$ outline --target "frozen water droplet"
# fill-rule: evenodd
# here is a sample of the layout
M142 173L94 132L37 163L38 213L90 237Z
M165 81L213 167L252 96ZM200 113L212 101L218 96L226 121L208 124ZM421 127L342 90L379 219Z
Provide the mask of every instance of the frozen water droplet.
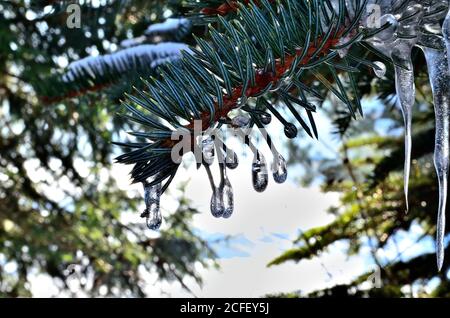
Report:
M443 266L445 246L444 244L445 230L445 215L447 195L447 184L449 164L449 143L450 89L450 81L448 60L446 52L425 47L423 48L427 63L429 76L432 89L435 113L435 125L436 125L434 158L434 162L439 184L439 198L437 224L436 244L437 252L437 264L439 271Z
M214 154L215 156L214 146L215 146L213 138L210 136L208 137L202 141L202 149L203 159L206 164L211 165L214 161Z
M250 121L251 120L247 117L240 115L238 115L233 118L231 122L232 124L232 126L240 128L245 127L247 127Z
M272 170L274 181L277 183L283 183L286 181L287 177L287 168L286 161L281 154L277 153L272 164Z
M222 191L219 189L215 188L214 187L213 192L211 199L210 207L211 213L213 216L217 218L222 217L223 214L225 209L224 204Z
M284 128L284 132L286 136L287 137L291 139L296 137L298 132L296 126L291 123L287 123Z
M221 193L222 193L223 197L224 210L222 216L224 218L228 218L232 215L234 208L234 203L233 190L228 178L225 176L222 189L220 189Z
M157 230L161 226L162 220L162 216L160 212L160 205L161 187L160 183L150 186L147 182L144 185L144 199L146 207L145 212L141 215L146 217L146 224L149 229L153 230Z
M263 192L266 188L268 184L268 175L267 168L264 157L263 156L258 150L257 153L254 157L252 167L252 177L253 185L254 189L258 192Z
M259 116L260 121L265 125L267 125L271 122L272 118L272 117L269 113L265 112L263 114L262 112Z
M230 169L234 169L238 167L239 161L236 153L234 151L233 154L231 156L227 156L226 159L226 167Z
M377 61L374 62L374 64L378 67L374 67L373 69L375 74L378 78L383 78L386 73L386 66L383 62Z

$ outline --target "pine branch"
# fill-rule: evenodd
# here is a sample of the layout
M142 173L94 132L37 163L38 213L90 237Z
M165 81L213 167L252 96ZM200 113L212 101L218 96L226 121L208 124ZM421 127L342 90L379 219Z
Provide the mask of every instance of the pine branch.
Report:
M202 132L217 125L219 121L228 118L231 111L241 108L250 114L256 114L252 107L247 107L246 102L250 98L257 98L269 104L266 99L269 92L282 95L297 105L310 111L315 111L315 106L290 94L293 86L305 97L315 91L302 84L301 79L305 73L312 73L345 103L353 115L356 108L349 99L337 74L337 68L333 66L328 67L339 87L336 89L315 70L338 58L338 50L348 50L355 40L362 37L357 28L365 3L361 3L356 15L350 18L343 3L337 12L331 9L326 2L307 2L283 1L275 6L264 0L257 5L253 4L249 6L240 4L235 20L227 21L219 16L220 28L226 31L219 33L214 27L210 26L211 43L197 38L198 50L193 48L194 55L184 55L179 64L166 67L162 72L162 79L153 85L148 85L148 92L137 92L139 97L129 95L126 106L133 114L133 118L142 123L150 116L161 117L172 126L192 132L196 119L201 122ZM133 182L141 182L158 174L158 181L169 177L175 167L169 158L171 149L178 143L170 138L172 131L170 127L152 119L144 123L152 132L137 134L150 140L150 144L128 144L137 148L130 153L117 157L118 162L135 165L132 172ZM178 118L188 121L187 125L181 126ZM152 161L162 169L152 169ZM292 130L285 121L285 131ZM154 159L145 164L139 163L150 158ZM296 131L290 135L295 137ZM271 113L277 112L270 108Z

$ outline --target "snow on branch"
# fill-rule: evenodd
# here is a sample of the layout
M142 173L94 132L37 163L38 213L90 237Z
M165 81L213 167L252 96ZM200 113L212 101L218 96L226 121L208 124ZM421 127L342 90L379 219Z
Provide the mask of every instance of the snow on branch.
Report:
M153 68L169 61L178 59L181 55L181 50L189 50L188 46L182 43L168 42L157 44L148 44L140 45L124 49L110 54L97 56L90 56L71 63L68 67L68 72L61 78L66 82L74 80L78 74L86 73L95 78L97 74L101 75L105 75L107 71L112 69L120 72L124 72L138 64L146 64Z

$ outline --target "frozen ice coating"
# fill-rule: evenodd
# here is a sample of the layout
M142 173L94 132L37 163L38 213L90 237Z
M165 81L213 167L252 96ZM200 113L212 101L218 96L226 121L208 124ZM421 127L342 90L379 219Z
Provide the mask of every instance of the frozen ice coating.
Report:
M376 67L373 68L374 70L375 75L379 78L383 78L385 76L386 72L386 66L383 62L377 61L375 61L374 64Z
M213 163L214 159L215 153L214 149L215 145L213 138L210 136L208 137L202 141L202 149L203 159L206 164L210 165Z
M224 218L228 218L232 215L234 208L234 203L233 190L230 182L227 176L225 170L227 169L224 169L224 177L219 189L223 197L224 210L222 216Z
M286 181L287 177L287 166L286 161L281 154L277 153L274 153L274 160L271 166L272 171L274 180L277 183L283 183Z
M258 151L257 151L254 156L254 157L252 165L252 177L253 185L254 189L258 192L263 192L266 188L268 184L268 177L267 166L263 155Z
M189 28L191 24L191 23L188 19L182 18L169 18L163 22L159 23L156 23L149 26L144 33L147 35L152 35L160 33L174 32L178 30L179 30L180 27L185 27Z
M403 115L405 152L404 159L404 193L407 212L409 208L408 198L412 142L412 114L415 101L414 69L411 54L414 47L420 47L424 52L426 59L433 96L436 132L435 139L434 162L439 184L439 197L436 244L438 269L442 268L444 257L445 216L449 163L450 81L450 39L450 16L448 0L374 0L360 1L366 5L362 13L355 8L355 2L349 0L328 1L323 10L325 14L333 10L338 13L340 5L346 4L346 12L350 17L361 16L360 28L374 31L371 37L363 39L393 62L395 74L395 87L398 106ZM217 149L214 138L208 137L202 141L203 164L207 172L212 190L210 206L213 216L228 218L233 213L234 205L233 189L226 173L226 168L233 169L238 165L237 154L227 149L225 145ZM80 71L91 73L100 72L105 64L123 70L125 61L136 59L148 61L153 66L179 57L181 50L188 50L187 45L176 43L163 43L156 45L137 45L112 54L98 57L89 57L71 64L65 79L72 79L75 73ZM268 186L268 168L263 154L251 143L250 138L243 138L254 154L252 166L252 181L254 189L258 192L263 192ZM161 223L161 215L159 211L159 197L161 193L161 185L146 188L145 196L147 224L152 229L158 228ZM275 150L273 154L273 161L270 167L275 183L284 183L287 178L287 169L286 160ZM184 19L169 19L163 23L151 25L145 32L146 36L160 34L177 30L184 23L189 23ZM251 119L242 115L238 115L227 121L244 137L245 135L240 128L248 127ZM214 160L216 147L220 168L220 184L216 188L210 167ZM374 61L371 65L376 76L384 79L387 67L382 61ZM297 136L297 127L291 123L284 122L284 133L289 139ZM274 92L283 85L288 85L293 79L287 75L269 89ZM269 113L259 110L258 117L264 125L269 124L272 118ZM247 97L243 96L235 101L236 109L247 104ZM348 34L339 39L338 44L344 44L351 40L359 41ZM348 47L336 49L342 59L348 54ZM321 19L323 30L330 28L325 19ZM132 39L122 45L133 45L137 42ZM225 163L221 160L225 156ZM443 26L439 24L444 20Z
M440 270L443 264L445 245L444 247L445 227L445 213L447 197L447 183L449 164L449 127L450 87L447 55L445 51L437 50L430 48L423 48L427 62L430 81L432 89L435 113L436 136L435 141L434 162L439 184L439 202L438 209L436 246L437 250L437 265Z
M414 74L412 70L412 63L409 59L411 70L404 69L398 66L395 66L395 78L397 97L397 101L401 109L404 121L404 144L405 149L404 176L404 190L406 206L406 211L409 211L408 194L408 190L410 171L412 141L411 133L412 115L412 110L415 100L415 95Z
M215 187L213 189L213 193L211 199L210 207L211 213L214 217L218 218L223 216L225 210L223 193L219 187L219 189Z
M412 110L415 98L413 65L411 59L411 51L414 46L420 46L425 52L433 94L435 112L436 130L434 161L439 183L439 202L437 226L437 263L439 270L442 266L444 257L445 213L449 159L449 85L449 72L450 61L447 53L450 49L450 19L448 11L448 0L426 1L377 1L368 1L368 5L379 5L381 16L381 26L390 23L388 27L368 40L370 44L394 61L396 91L399 105L403 115L405 127L405 149L404 188L406 203L408 210L408 183L410 171L411 149L411 132ZM446 16L442 29L439 24ZM369 22L365 25L370 27Z
M146 223L148 228L152 230L157 230L161 226L162 220L162 216L160 212L160 206L161 186L160 182L151 186L147 183L144 183L144 199L146 207L142 216L146 216Z
M95 56L90 56L73 62L68 66L67 71L62 77L62 80L67 82L75 79L74 74L84 72L94 77L96 72L102 75L105 67L113 67L120 71L125 71L129 68L128 64L131 62L149 63L153 68L168 61L172 61L181 57L181 51L190 51L188 46L185 44L173 42L164 42L166 43L154 44L146 44L130 47L110 54Z

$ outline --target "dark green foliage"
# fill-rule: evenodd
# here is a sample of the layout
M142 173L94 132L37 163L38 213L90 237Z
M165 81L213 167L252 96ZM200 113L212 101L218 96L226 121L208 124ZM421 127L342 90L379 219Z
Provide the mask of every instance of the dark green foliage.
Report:
M116 179L127 179L116 175L121 171L112 165L112 157L116 155L110 142L131 125L115 115L117 108L99 92L83 98L66 100L49 105L39 99L37 83L49 84L48 77L61 69L55 62L58 57L73 61L87 55L86 47L95 47L102 55L109 49L102 44L106 40L118 45L128 32L139 34L150 22L150 15L159 22L166 7L157 1L110 1L104 6L95 9L88 3L82 7L82 29L67 29L65 22L65 8L61 1L53 1L55 9L44 15L41 9L50 1L0 1L0 257L0 297L30 296L30 283L36 275L48 275L62 294L91 295L146 296L146 286L142 270L157 273L159 280L180 281L188 276L201 281L193 266L200 264L208 265L213 254L206 243L195 234L190 226L191 218L197 211L189 207L190 202L182 196L178 197L179 207L174 215L165 214L166 229L151 238L137 212L143 202L136 190L124 190ZM71 276L67 269L71 263L78 266L77 274ZM79 291L68 288L74 280L81 284ZM175 15L178 11L179 3L175 1L170 4ZM124 83L116 83L122 91Z

